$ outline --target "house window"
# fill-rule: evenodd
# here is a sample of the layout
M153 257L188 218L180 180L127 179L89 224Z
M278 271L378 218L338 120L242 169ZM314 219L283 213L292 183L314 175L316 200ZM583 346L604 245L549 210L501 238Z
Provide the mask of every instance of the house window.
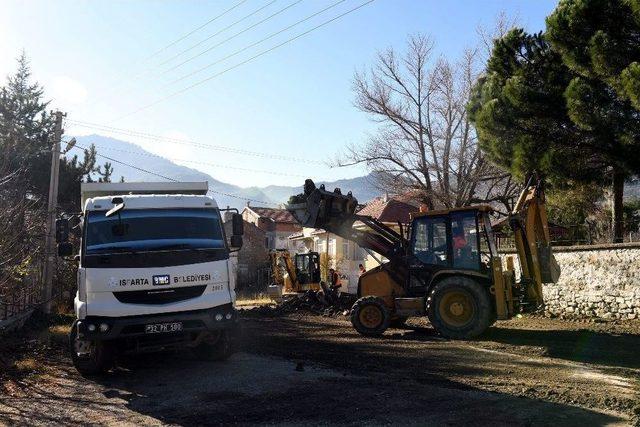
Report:
M349 241L347 240L343 240L342 245L342 254L343 258L347 260L351 260L353 259L352 255L349 251Z

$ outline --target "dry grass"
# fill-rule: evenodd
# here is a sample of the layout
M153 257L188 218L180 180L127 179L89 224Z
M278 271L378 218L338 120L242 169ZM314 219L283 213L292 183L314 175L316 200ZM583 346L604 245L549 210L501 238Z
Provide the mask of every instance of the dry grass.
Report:
M41 369L42 363L38 362L35 358L29 357L28 357L14 361L13 368L17 371L21 373L30 373L37 372Z
M53 325L48 328L48 338L53 342L59 344L66 344L68 339L68 335L70 331L71 325L65 324L59 325Z
M255 297L241 297L237 299L236 304L238 306L250 306L267 305L271 305L276 303L270 298L265 296L257 296Z

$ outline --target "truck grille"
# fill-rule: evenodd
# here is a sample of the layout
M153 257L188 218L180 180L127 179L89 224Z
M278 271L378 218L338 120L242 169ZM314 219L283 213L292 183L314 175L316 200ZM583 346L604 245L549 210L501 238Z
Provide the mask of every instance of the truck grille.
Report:
M205 284L200 286L195 286L175 288L165 289L155 289L135 291L116 292L112 293L119 302L131 304L165 304L177 302L201 296L207 288Z

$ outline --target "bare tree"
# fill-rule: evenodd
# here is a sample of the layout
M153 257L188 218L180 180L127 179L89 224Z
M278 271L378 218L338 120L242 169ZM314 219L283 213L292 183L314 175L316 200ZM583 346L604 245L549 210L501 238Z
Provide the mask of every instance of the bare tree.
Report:
M505 35L513 28L522 26L518 15L512 16L507 15L506 11L501 11L495 18L492 26L477 25L476 32L480 41L480 53L482 62L486 63L490 56L494 45L495 40L502 38Z
M379 53L376 62L369 72L356 73L353 82L356 107L371 116L380 126L364 145L349 145L345 158L336 162L341 166L365 164L374 172L382 189L393 194L412 192L430 209L441 207L451 208L482 202L491 202L509 210L516 187L509 175L497 169L485 159L478 146L475 131L469 120L466 109L472 88L478 76L478 50L466 50L459 61L452 62L445 58L432 61L433 43L429 37L415 34L409 38L406 55L400 56L391 48Z

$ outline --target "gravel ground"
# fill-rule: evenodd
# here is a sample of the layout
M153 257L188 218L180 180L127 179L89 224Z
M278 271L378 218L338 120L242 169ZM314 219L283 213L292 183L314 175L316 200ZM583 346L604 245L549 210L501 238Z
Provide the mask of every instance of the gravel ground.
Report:
M411 321L407 329L390 329L381 339L367 339L354 332L346 320L314 316L291 315L273 318L249 316L243 321L242 350L223 363L200 362L184 353L160 353L124 358L117 369L101 378L83 378L76 373L65 354L61 336L49 333L33 333L29 340L6 340L0 355L0 417L0 423L39 425L55 424L182 425L251 424L323 425L330 424L372 424L442 425L459 424L526 425L638 425L635 414L640 412L640 322L608 323L582 323L531 317L499 323L480 339L472 341L448 341L437 336L425 320Z

